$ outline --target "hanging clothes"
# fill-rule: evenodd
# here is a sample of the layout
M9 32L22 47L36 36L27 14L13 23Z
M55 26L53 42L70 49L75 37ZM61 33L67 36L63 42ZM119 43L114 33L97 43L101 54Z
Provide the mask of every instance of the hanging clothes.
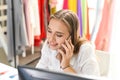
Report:
M14 3L15 8L14 6L15 15L14 13L14 19L15 31L14 35L15 33L15 37L16 47L16 51L19 55L20 54L25 50L21 51L20 49L22 49L21 46L28 46L28 41L27 32L26 28L25 17L23 9L23 0L16 0L14 1L15 5Z
M31 14L31 10L30 7L31 9L30 5L31 7L30 0L23 0L23 4L25 17L25 21L27 30L27 33L29 45L30 46L34 45L34 27L32 26L33 24L32 25L32 20L31 16L34 16L32 15ZM33 11L32 10L32 12L33 12ZM33 18L33 20L34 20L34 19ZM40 32L39 33L40 35Z
M63 9L68 9L68 0L64 0L63 5Z
M80 26L80 30L79 28L80 32L79 30L80 34L80 38L82 35L82 11L81 6L82 8L81 4L81 0L77 0L77 13L79 20L80 25L79 23Z
M89 22L89 14L88 3L87 6L87 24L86 22L87 26L86 35L85 35L88 40L90 40L91 35L90 35Z
M87 0L64 0L63 5L63 9L67 9L71 10L76 13L77 13L79 20L80 24L79 28L80 32L79 30L80 33L79 33L81 37L84 37L88 39L89 41L90 39L89 26L89 19L88 14L89 10L88 12L88 7Z
M29 15L30 13L30 21L33 31L33 35L34 39L33 39L34 44L37 42L34 42L34 40L38 39L41 34L40 25L41 24L40 21L41 21L39 17L39 13L38 0L30 0L30 6L29 4L30 11Z
M13 35L13 31L12 27L13 29L13 23L12 25L13 21L12 12L13 14L12 7L11 0L7 0L8 7L7 10L7 15L8 13L7 18L7 33L8 45L7 44L8 48L8 52L9 52L7 56L8 60L9 61L13 59L14 53L14 49L13 40L14 42Z
M77 13L77 0L68 0L68 9L72 10L73 12Z
M91 33L91 39L89 39L93 42L95 42L96 37L99 27L102 16L102 12L104 1L105 0L97 0L96 5L96 7L92 7L95 9L95 21L94 19L93 27ZM91 18L92 18L92 17L91 16Z
M55 13L56 11L56 6L58 2L56 1L58 0L49 0L50 8L50 13L51 15Z
M34 36L34 46L40 46L41 39L42 40L46 38L46 29L44 21L45 19L43 18L45 18L44 5L45 0L38 0L38 5L39 13L40 25L40 29L41 33L40 36Z
M34 29L34 36L40 36L41 32L40 30L40 26L41 22L40 24L39 11L38 4L38 0L30 0L30 7L29 5L30 9L30 14L29 12L31 20L31 25Z
M82 28L82 37L86 37L87 29L87 0L81 0L82 12L82 25L83 23Z
M8 6L8 12L7 25L8 23L7 28L8 43L8 52L9 52L8 56L8 60L12 60L13 58L14 53L19 54L23 53L24 51L23 46L28 46L28 41L25 24L25 17L23 11L23 1L21 0L14 0L12 5L12 1L11 0L7 0ZM13 33L13 25L15 29L14 28L15 33ZM15 45L13 44L14 42L15 40ZM15 53L14 50L14 46L15 48ZM14 7L11 6L13 5ZM14 34L15 36L12 35ZM14 17L13 15L14 13ZM13 10L15 11L12 11Z
M56 11L60 11L59 10L63 9L63 4L64 0L57 0Z
M110 13L112 10L112 0L105 0L104 3L103 11L102 15L102 19L100 23L99 32L98 30L97 36L95 41L96 47L96 49L106 51L110 50L109 49L110 41L112 29L112 25L111 27L112 23L111 24L112 20L111 22L112 18L111 19L112 15L109 15L112 13ZM109 22L110 20L110 24Z
M49 0L50 8L52 8L56 7L57 1L58 0Z
M14 9L15 11L15 15L14 13L15 19L15 33L16 37L15 35L16 41L16 46L23 45L25 46L28 45L27 33L25 32L27 32L25 24L25 16L23 10L23 1L21 0L15 0L14 4L15 2L15 5L13 6L17 6L13 8L16 8Z

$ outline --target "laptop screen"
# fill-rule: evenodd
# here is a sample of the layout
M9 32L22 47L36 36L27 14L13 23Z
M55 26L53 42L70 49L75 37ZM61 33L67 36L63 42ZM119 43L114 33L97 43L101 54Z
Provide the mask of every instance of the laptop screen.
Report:
M18 70L19 80L92 80L94 79L90 79L83 77L82 77L75 75L63 73L50 71L47 70L34 68L22 66L18 66Z

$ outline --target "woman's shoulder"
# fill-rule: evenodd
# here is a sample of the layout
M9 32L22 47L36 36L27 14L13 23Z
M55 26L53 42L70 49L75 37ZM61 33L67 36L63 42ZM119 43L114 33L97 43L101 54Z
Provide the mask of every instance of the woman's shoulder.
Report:
M82 66L85 62L88 62L92 60L94 57L95 59L95 50L94 46L91 42L87 41L88 42L83 43L79 49L78 55L77 53L75 56L76 60L79 64L80 62Z
M85 48L84 49L88 48L92 49L90 48L95 48L95 44L93 42L89 41L86 41L83 43L82 44L80 47L80 49L83 48L81 49Z
M79 54L78 52L79 57L86 57L87 58L91 56L92 55L94 55L95 51L95 47L93 43L89 41L87 41L83 43L79 49Z

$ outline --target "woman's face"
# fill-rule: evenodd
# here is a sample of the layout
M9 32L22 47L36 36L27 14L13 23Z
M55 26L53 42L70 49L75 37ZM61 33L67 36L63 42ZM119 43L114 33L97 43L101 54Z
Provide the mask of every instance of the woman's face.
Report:
M51 49L56 50L61 47L61 44L63 44L66 38L67 39L69 36L69 34L67 26L61 21L57 19L51 19L48 26L47 30L47 34L48 44Z

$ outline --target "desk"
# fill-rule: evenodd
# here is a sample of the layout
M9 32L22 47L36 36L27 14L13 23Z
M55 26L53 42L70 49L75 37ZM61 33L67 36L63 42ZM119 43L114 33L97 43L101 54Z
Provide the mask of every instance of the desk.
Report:
M0 80L19 80L18 74L18 70L16 68L12 67L9 66L2 63L0 63ZM96 77L97 80L111 80L113 79L109 79L105 77L100 77L102 78ZM89 79L89 77L94 79L95 79L95 78L91 76L92 77L88 76ZM87 77L86 75L85 77Z
M12 67L9 66L2 63L0 63L0 80L19 80L18 77L18 72L16 68Z

